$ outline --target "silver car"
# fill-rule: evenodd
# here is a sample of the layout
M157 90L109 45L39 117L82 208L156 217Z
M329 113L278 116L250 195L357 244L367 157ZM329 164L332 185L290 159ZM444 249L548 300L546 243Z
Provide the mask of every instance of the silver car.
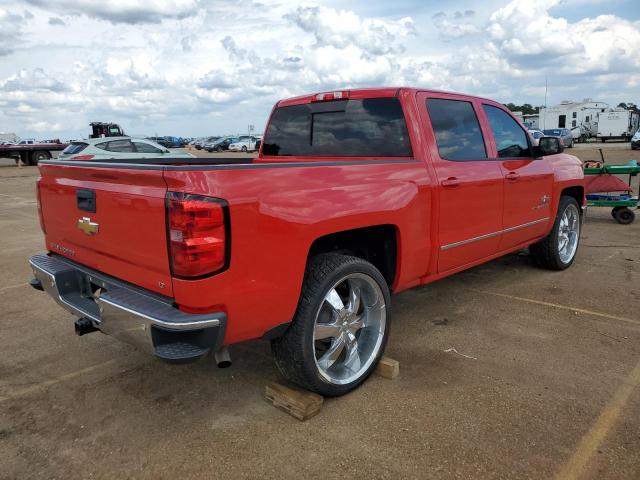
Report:
M572 148L574 141L573 136L570 130L565 128L560 128L556 129L547 129L543 130L544 135L548 137L554 137L559 138L563 147L568 148Z
M178 152L170 150L151 140L126 137L105 137L71 142L59 155L57 159L85 160L100 161L100 160L127 159L132 160L150 158L195 158L192 154L185 152Z

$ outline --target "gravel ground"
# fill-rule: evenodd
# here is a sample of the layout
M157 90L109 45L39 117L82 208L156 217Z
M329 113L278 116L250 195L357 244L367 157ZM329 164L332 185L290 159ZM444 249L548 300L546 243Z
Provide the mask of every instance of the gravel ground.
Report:
M0 479L161 478L532 478L638 479L640 470L640 220L626 227L614 223L607 209L590 209L576 263L568 271L557 273L536 269L525 254L513 254L430 285L395 295L393 325L387 355L400 361L401 376L393 381L374 376L353 394L327 401L319 415L303 424L271 406L261 397L266 383L279 379L267 342L257 341L232 347L233 367L219 371L212 358L187 366L169 366L99 333L77 338L73 333L72 318L43 294L29 288L28 256L43 249L34 196L35 167L17 168L3 159L0 168L0 230L2 234L0 293ZM609 163L623 163L640 155L615 144L604 144ZM572 152L584 160L597 158L595 146L577 146Z

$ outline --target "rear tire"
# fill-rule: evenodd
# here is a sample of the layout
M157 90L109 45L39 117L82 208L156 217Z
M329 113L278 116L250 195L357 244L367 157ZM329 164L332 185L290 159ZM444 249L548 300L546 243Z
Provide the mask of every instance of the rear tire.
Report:
M544 268L552 270L563 270L569 267L573 262L578 249L581 227L581 217L579 205L573 197L567 196L562 196L560 200L558 210L554 224L549 235L539 242L530 246L530 252L537 265Z
M29 165L36 165L42 160L46 160L51 158L51 155L46 151L36 151L32 153L32 154L29 161Z
M273 340L271 344L277 367L287 379L307 389L326 396L339 396L347 393L361 384L375 368L385 348L389 333L389 320L390 296L387 284L381 273L370 263L360 258L332 253L317 255L308 264L296 313L290 326L283 336Z
M615 219L618 223L625 225L632 223L635 219L635 213L630 209L626 207L622 207L612 212Z

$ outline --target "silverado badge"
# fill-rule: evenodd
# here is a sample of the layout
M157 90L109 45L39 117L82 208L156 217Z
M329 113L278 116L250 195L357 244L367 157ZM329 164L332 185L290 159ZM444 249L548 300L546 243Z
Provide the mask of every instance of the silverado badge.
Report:
M97 234L99 230L99 224L91 221L90 217L83 217L77 221L77 227L87 235L91 236Z

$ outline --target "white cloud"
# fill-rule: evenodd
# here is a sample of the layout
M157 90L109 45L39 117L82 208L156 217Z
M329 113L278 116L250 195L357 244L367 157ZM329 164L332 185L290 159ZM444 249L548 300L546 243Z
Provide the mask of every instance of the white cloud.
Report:
M636 70L640 69L640 29L638 25L612 15L604 15L593 18L585 18L572 24L565 19L551 16L549 10L559 4L559 0L515 0L491 15L488 31L492 44L513 63L522 66L536 66L555 65L560 73L575 75L608 71L610 68Z
M475 25L464 20L474 16L476 12L473 10L467 10L463 11L456 11L450 16L446 13L441 11L432 16L435 28L436 27L439 32L440 38L446 40L459 39L466 36L480 33L480 28Z
M8 9L0 8L0 57L10 54L14 51L21 38L21 25L28 20L28 18L15 13L11 13Z
M372 55L377 55L400 52L404 49L397 41L415 32L413 20L407 16L396 21L372 18L362 19L352 11L346 10L336 10L332 8L320 6L301 6L284 16L306 32L313 34L318 46L330 46L341 49L353 45Z
M35 6L45 8L60 14L81 15L89 16L115 23L127 23L131 24L142 23L158 23L165 19L181 19L195 14L198 7L198 0L105 0L101 1L85 0L25 0Z

